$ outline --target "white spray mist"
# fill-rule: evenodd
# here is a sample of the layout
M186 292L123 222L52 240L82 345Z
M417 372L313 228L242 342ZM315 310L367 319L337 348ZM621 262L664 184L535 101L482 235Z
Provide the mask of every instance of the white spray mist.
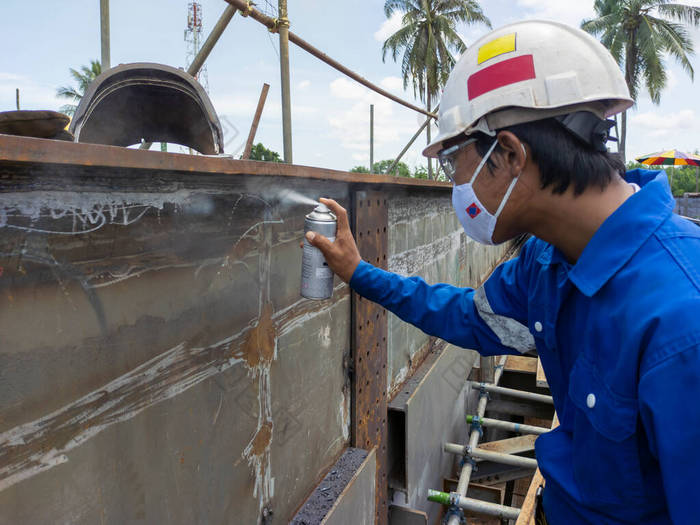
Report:
M288 189L284 189L279 193L278 197L281 202L286 202L299 204L306 205L315 206L319 204L319 202L315 200L305 196L296 191Z

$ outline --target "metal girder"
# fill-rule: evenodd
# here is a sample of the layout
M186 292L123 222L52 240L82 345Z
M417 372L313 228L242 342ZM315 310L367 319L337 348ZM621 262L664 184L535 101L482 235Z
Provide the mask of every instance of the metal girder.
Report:
M5 135L0 134L0 164L30 164L53 165L54 170L59 171L59 166L70 166L71 176L79 173L78 167L88 171L98 168L102 174L108 167L122 173L126 170L161 170L164 176L170 176L170 172L176 171L196 174L277 176L340 182L370 184L374 186L405 187L424 187L451 192L451 185L447 183L395 176L351 173L328 169L278 163L179 154L156 151L149 151L111 146Z
M385 525L388 521L387 406L387 313L385 309L353 293L353 354L354 364L352 425L354 446L367 449L377 448L376 500L376 524ZM385 193L376 191L357 191L354 195L352 213L355 237L363 260L383 269L387 269L387 246L388 209Z

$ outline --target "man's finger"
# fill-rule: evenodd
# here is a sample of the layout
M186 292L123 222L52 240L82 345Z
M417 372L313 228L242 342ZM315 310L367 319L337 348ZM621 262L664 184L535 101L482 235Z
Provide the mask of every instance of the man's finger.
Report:
M305 235L308 242L313 246L321 250L321 252L325 254L330 248L332 244L327 238L320 234L310 231Z
M332 199L322 198L318 200L326 205L336 216L338 221L338 229L350 229L349 224L347 212L342 206Z

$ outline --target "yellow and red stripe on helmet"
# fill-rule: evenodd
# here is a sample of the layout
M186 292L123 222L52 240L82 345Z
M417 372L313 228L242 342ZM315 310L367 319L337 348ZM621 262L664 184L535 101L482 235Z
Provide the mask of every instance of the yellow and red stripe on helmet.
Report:
M472 100L484 94L499 88L519 82L536 78L534 66L533 55L523 55L496 63L481 70L473 74L469 77L467 82L468 90L468 99Z
M481 64L486 61L506 53L514 52L516 49L516 33L512 33L495 39L481 46L478 51L477 64Z

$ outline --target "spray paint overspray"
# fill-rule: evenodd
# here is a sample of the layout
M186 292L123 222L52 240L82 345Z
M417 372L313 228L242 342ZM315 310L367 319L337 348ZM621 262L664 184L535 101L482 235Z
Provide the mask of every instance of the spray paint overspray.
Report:
M304 236L302 263L301 290L301 296L311 299L320 300L331 298L333 290L333 272L328 266L322 253L319 249L312 246ZM332 243L335 239L337 228L337 218L324 204L319 204L311 213L306 216L304 226L304 234L309 231L313 231L327 237Z

